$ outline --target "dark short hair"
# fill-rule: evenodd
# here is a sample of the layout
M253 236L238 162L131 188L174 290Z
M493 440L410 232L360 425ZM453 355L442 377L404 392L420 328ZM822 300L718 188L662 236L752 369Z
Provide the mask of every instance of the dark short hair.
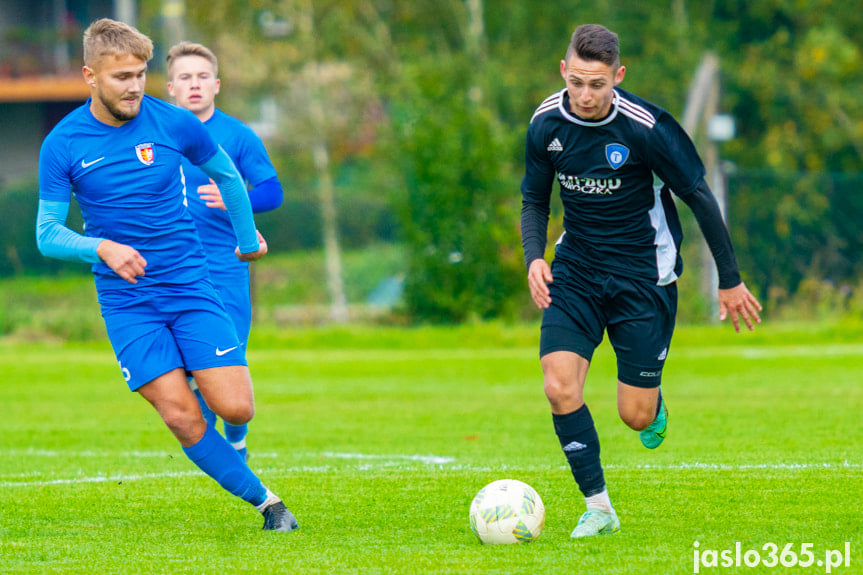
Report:
M584 61L599 61L615 69L620 66L618 38L617 34L598 24L585 24L577 27L572 35L570 43L566 53L567 62L572 55L576 55Z

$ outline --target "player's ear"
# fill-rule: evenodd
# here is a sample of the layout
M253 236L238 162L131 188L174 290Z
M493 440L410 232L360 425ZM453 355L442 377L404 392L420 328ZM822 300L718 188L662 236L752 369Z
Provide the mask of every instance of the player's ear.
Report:
M215 82L215 89L214 94L219 94L220 90L220 79L217 78Z
M625 75L626 70L626 66L619 66L614 78L614 85L616 86L621 83Z
M566 78L566 61L561 59L560 64L560 71L561 75L565 80Z
M84 80L91 88L95 87L96 78L96 74L94 70L88 66L82 66L82 73Z
M176 97L174 91L173 87L173 83L169 81L168 83L167 81L166 87L168 92L171 97Z

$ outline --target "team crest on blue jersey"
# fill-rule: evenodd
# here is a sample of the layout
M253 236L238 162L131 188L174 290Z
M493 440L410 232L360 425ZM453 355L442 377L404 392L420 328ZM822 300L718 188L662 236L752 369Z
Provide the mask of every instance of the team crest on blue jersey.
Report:
M615 143L606 145L606 157L611 167L616 170L624 164L627 160L630 152L628 148L620 144Z
M136 156L143 164L148 165L152 165L154 161L154 150L153 143L143 143L135 146Z

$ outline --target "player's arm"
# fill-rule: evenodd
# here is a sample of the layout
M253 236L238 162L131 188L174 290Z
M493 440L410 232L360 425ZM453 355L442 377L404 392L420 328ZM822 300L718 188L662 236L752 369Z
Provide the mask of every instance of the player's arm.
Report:
M548 308L551 302L550 294L547 284L553 281L550 268L544 257L544 251L546 246L547 228L550 210L548 202L544 203L528 200L523 197L521 215L522 242L525 254L525 261L528 268L528 284L532 299L540 309Z
M132 247L105 239L88 237L78 234L65 225L70 205L70 202L44 200L40 199L38 208L36 232L38 248L43 255L59 259L89 263L98 263L103 261L121 277L133 284L137 283L137 277L144 275L146 260Z
M693 191L680 197L692 211L715 260L718 272L720 289L729 289L741 283L741 279L730 236L724 222L719 205L706 182L702 179Z
M763 308L741 281L729 234L717 202L704 179L705 169L692 141L679 124L669 114L663 114L658 119L657 123L650 133L647 145L651 167L659 176L692 210L715 260L719 277L719 316L722 321L730 315L735 330L739 332L739 321L741 316L748 328L753 330L753 321L760 323L758 312Z
M250 189L248 193L253 212L260 213L270 211L279 207L283 201L284 193L279 178L275 176L259 183Z
M278 178L274 176L256 185L247 192L252 208L254 214L270 211L280 206L283 200L283 191ZM198 194L207 207L225 210L225 205L218 187L211 178L210 183L198 187Z
M532 299L541 310L549 307L551 300L547 284L553 281L550 268L544 257L547 240L547 233L550 210L550 198L554 175L554 168L535 140L534 131L529 128L527 137L525 174L521 186L522 199L521 220L522 243L524 251L525 263L528 269L528 283Z
M242 177L227 154L220 146L218 152L199 166L215 183L219 189L238 241L237 253L240 259L246 261L253 261L259 259L265 255L267 250L265 242L261 243L255 225L251 204Z
M718 204L706 182L702 179L693 191L680 197L692 211L716 263L719 280L719 293L720 319L724 320L730 313L735 331L739 331L739 316L742 317L749 330L753 329L753 318L756 324L761 322L758 312L763 308L755 297L750 293L741 279L728 230L725 224Z
M260 213L273 210L281 205L284 194L275 169L271 162L261 139L248 126L242 126L236 134L237 142L230 155L237 169L248 184L248 194L253 213ZM209 185L199 186L198 191L200 197L207 207L225 209L219 188L211 178Z
M44 256L63 260L90 263L97 263L101 261L97 253L97 248L102 238L92 238L76 233L65 225L70 206L70 202L48 201L39 199L36 230L37 247Z
M241 140L242 144L237 157L237 163L241 172L247 179L250 186L248 193L254 214L270 211L279 207L283 201L284 193L275 168L272 163L262 140L254 131L246 127L245 135Z
M38 167L39 199L36 227L36 240L39 251L47 257L87 263L98 263L97 247L100 239L86 237L65 226L71 202L71 187L68 167L71 163L68 156L68 147L62 139L52 133L44 140L40 150Z
M523 186L522 191L523 195L520 221L525 262L528 268L536 259L544 259L547 238L550 209L548 201L531 199L532 193L526 193Z

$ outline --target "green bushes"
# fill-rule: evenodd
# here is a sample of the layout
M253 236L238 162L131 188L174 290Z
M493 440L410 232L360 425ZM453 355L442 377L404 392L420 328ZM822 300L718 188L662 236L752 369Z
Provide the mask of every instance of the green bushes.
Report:
M394 143L404 184L394 201L407 248L407 272L405 288L405 306L414 320L437 322L457 322L472 318L485 319L513 314L514 304L523 291L524 268L517 222L520 203L516 176L509 160L514 134L506 131L491 109L482 104L481 89L472 85L472 69L468 62L430 61L408 71L413 81L404 82L402 89L412 90L409 97L399 99L411 104L395 106ZM464 74L451 73L457 66Z
M39 253L36 243L35 227L38 207L38 186L35 177L0 187L0 214L3 214L3 222L0 226L0 278L18 274L46 274L87 272L88 268L75 263L70 263L44 257ZM68 227L80 231L83 226L79 208L73 200L67 223Z
M22 276L11 279L0 280L0 336L14 335L21 339L54 339L82 341L104 338L105 330L100 313L92 276L81 273L58 276Z
M770 171L738 169L729 179L729 222L741 268L749 274L748 283L766 298L787 301L800 291L811 292L814 284L836 285L836 289L849 290L863 279L863 229L859 222L863 207L863 196L859 193L863 184L863 175L819 173L779 173ZM804 299L811 296L802 293Z

